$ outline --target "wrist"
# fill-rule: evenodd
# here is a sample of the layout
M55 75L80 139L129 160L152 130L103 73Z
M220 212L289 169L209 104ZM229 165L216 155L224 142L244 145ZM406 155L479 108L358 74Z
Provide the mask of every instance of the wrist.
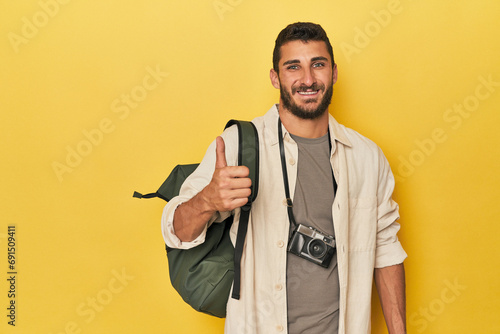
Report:
M211 198L209 194L210 192L207 188L209 187L208 186L203 189L194 197L193 196L194 201L193 206L195 206L199 211L201 215L204 215L211 216L218 211L218 210L214 202Z

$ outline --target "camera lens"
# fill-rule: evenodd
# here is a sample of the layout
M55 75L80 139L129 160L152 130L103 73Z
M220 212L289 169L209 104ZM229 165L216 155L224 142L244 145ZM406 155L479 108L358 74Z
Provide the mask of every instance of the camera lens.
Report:
M308 250L310 255L315 258L320 258L326 254L327 248L324 242L318 239L314 239L312 240L311 240L308 246Z

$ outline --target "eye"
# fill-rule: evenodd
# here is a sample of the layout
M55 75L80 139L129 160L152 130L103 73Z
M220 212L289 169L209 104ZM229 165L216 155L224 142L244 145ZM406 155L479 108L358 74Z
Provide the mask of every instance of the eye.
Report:
M287 68L287 70L294 70L298 69L298 65L289 65Z
M315 63L314 62L313 67L323 67L326 65L322 62L317 62L319 63Z

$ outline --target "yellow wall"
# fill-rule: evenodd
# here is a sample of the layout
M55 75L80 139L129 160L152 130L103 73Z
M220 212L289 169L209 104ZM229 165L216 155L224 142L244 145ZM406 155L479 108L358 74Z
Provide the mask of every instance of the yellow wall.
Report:
M24 0L2 2L0 36L0 120L2 171L0 238L0 333L221 333L224 321L196 313L182 302L170 285L160 229L161 202L132 199L133 190L154 191L175 164L200 161L206 147L230 118L251 119L264 113L279 98L268 79L274 38L286 24L300 20L321 23L333 41L339 75L330 112L343 123L376 141L383 149L398 179L395 197L401 208L401 238L409 255L407 262L408 327L411 333L500 333L499 245L500 153L499 115L500 97L500 1L488 0L267 1L263 0L115 1ZM15 298L9 298L8 226L15 226ZM378 305L373 315L373 333L386 333ZM10 301L16 301L16 327L7 325Z

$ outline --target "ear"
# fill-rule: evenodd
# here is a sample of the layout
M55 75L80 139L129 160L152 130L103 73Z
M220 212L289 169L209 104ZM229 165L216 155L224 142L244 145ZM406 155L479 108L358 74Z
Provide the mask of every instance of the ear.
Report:
M270 72L270 76L271 82L274 88L279 89L280 87L279 77L277 72L273 69L271 69Z
M337 64L334 64L334 66L332 76L332 83L335 84L337 80L338 73L337 68Z

